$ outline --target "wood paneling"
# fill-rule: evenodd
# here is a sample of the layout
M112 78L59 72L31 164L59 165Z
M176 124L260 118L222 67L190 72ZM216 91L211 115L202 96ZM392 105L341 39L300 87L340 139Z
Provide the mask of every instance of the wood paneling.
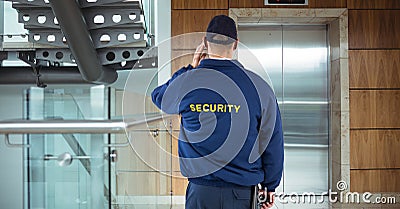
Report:
M349 68L350 88L400 88L400 50L349 50Z
M158 172L119 172L116 176L116 183L117 195L126 196L163 196L170 195L171 187L171 181L169 176L162 174Z
M347 6L347 0L309 0L309 7L312 8L346 8Z
M382 192L400 192L400 169L393 170L389 169L384 170L350 170L350 179L351 183L350 188L352 192L377 192L375 193Z
M172 26L171 30L172 36L186 33L195 32L205 32L209 22L214 16L223 14L228 16L228 10L172 10L172 18L171 22Z
M179 35L174 37L171 41L172 46L171 46L173 50L189 50L192 54L198 46L198 45L202 43L204 36L205 38L206 33L204 32L194 32L192 33L186 33L183 35Z
M188 180L186 178L178 177L173 177L172 182L173 195L185 195L186 189L188 184ZM181 176L180 173L174 173L178 176Z
M388 168L400 168L400 130L351 130L350 135L350 165L351 169L365 169Z
M259 8L264 7L264 0L230 0L229 3L229 7L232 8Z
M229 1L227 0L172 0L172 9L228 9L228 7Z
M177 51L172 51L173 61L172 59L171 66L171 70L173 73L180 69L181 68L187 66L192 63L193 55L194 57L194 51L196 50L175 50Z
M350 163L351 191L358 192L400 192L400 143L400 130L376 129L377 128L400 128L399 112L400 90L393 90L400 88L400 43L397 39L400 35L400 12L396 10L400 8L400 0L348 0L347 5L349 9L362 9L360 10L349 10L349 49L359 49L357 50L349 50L349 75L350 89ZM355 90L355 88L367 89L371 90ZM383 88L386 90L372 90ZM388 9L386 10L374 10L376 9ZM363 130L355 130L361 128Z
M398 0L348 0L348 2L347 4L349 9L399 9L400 7L400 1Z
M385 49L400 48L400 42L398 39L400 36L400 12L397 10L349 10L349 49Z
M399 106L400 96L400 90L350 90L350 126L352 129L361 128L400 128L400 110Z
M264 5L264 0L230 0L229 7L232 8L260 8L264 7L271 8L346 8L346 0L309 0L309 5L305 6L268 6Z

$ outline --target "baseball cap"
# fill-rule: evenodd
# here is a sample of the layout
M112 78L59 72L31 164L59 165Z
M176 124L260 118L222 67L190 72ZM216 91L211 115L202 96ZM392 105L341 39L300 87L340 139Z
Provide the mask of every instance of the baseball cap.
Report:
M217 44L227 45L232 43L237 40L237 32L236 25L233 19L225 15L216 15L210 22L207 28L206 38L209 42ZM226 36L227 40L215 39L215 36L219 34L225 36Z

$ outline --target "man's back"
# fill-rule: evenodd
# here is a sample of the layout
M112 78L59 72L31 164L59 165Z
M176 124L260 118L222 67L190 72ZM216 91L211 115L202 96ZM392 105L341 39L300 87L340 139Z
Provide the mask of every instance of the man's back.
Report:
M262 158L260 158L274 133L279 138L282 134L279 111L277 108L274 93L267 83L255 74L244 69L242 65L236 61L227 60L204 59L196 69L183 68L179 74L164 93L164 100L158 105L161 109L180 114L182 118L179 140L179 149L181 172L193 182L204 185L228 185L232 184L244 186L252 186L264 181L264 172ZM272 127L259 137L260 125ZM270 147L278 151L273 157L279 158L284 154L279 152L279 147ZM153 100L157 101L158 90L153 91ZM269 118L278 119L277 123ZM275 145L280 147L280 142ZM273 181L279 182L280 178Z
M252 201L251 194L255 185L261 184L263 188L268 187L268 194L271 198L270 202L261 204L263 209L271 208L273 204L273 194L281 179L283 167L283 138L280 114L273 91L267 83L255 74L244 69L242 65L233 59L233 52L237 49L238 41L236 25L233 19L225 15L218 15L211 20L208 26L206 35L194 54L192 64L177 71L170 80L155 89L152 93L152 99L155 104L166 113L175 114L180 114L182 118L179 139L180 170L183 175L189 178L189 183L186 193L186 209L225 208L249 209ZM202 52L207 47L207 54ZM211 59L204 59L207 55Z

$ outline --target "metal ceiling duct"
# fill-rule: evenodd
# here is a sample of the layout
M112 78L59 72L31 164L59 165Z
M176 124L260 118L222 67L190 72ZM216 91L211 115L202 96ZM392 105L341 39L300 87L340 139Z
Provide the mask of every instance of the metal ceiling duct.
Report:
M62 31L68 43L70 49L75 59L82 77L87 81L100 84L105 84L113 83L117 78L117 73L113 70L106 67L102 66L97 54L96 50L89 32L83 15L77 1L75 0L50 0L49 2L55 16L56 16Z
M90 82L83 80L83 79L77 67L42 67L40 70L40 75L39 80L45 84L89 84ZM33 72L31 67L1 67L0 72L0 85L21 84L33 84L37 83L37 75Z

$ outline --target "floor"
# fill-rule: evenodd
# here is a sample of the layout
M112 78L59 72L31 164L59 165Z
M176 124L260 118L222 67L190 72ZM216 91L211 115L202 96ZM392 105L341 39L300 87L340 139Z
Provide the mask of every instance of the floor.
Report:
M400 195L397 195L396 200L396 204L370 204L362 203L344 204L334 203L336 204L329 203L328 197L325 197L323 203L293 203L284 203L276 202L275 206L271 209L383 209L387 208L400 209ZM171 206L170 204L123 204L115 205L112 209L184 209L184 204L182 204L183 197L176 197L173 202L176 201L180 204L175 204ZM319 198L316 199L319 200Z
M400 204L390 205L376 205L354 204L340 204L336 205L316 204L289 204L285 205L276 205L271 209L382 209L389 208L398 209L400 208ZM116 209L184 209L184 205L176 205L171 207L170 205L120 205L116 207L113 208Z

